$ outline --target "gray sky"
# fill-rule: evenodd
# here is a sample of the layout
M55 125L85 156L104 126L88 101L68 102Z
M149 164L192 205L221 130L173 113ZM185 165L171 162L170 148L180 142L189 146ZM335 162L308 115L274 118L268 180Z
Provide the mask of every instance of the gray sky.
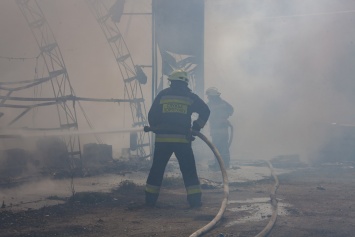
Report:
M351 0L269 0L265 1L249 0L206 0L205 23L205 87L216 86L222 92L222 96L234 106L235 113L231 120L235 131L232 152L233 159L263 159L285 154L299 154L305 159L326 137L319 128L334 122L338 123L355 124L354 95L355 30L353 24L355 17L355 2ZM76 95L84 97L109 98L123 98L123 90L117 65L100 29L85 3L80 0L38 0L60 46ZM35 57L38 51L37 47L23 17L13 0L1 0L0 5L0 57ZM120 26L136 64L150 64L151 41L149 16L124 17ZM111 106L92 104L83 104L88 115L97 129L105 129L129 126L129 121L122 121L120 115L124 106ZM35 60L24 61L0 59L0 81L6 81L24 77L28 79L33 78ZM127 0L126 11L150 11L150 1L141 1ZM108 143L121 144L127 137L109 135L103 140ZM150 103L150 83L143 87L148 107Z

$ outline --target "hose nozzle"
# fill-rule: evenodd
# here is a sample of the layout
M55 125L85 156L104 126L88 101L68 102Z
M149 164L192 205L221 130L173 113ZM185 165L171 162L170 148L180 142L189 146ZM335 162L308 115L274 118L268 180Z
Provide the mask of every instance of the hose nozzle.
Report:
M144 126L144 130L143 128L144 132L150 132L154 130L152 128L148 126Z

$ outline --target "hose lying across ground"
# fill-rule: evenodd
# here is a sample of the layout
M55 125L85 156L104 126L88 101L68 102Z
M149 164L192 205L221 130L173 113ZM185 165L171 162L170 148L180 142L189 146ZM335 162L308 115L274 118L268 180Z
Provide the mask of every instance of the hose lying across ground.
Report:
M222 173L223 181L224 194L224 198L222 202L221 207L215 218L206 225L193 233L188 237L197 237L208 232L210 230L220 221L227 206L228 202L229 190L229 186L227 174L222 157L217 149L202 133L196 131L192 131L192 134L199 137L201 139L208 145L214 154L217 159Z
M272 175L275 181L275 183L271 192L270 195L272 210L272 215L268 223L264 229L255 236L256 237L264 237L268 235L273 227L276 221L278 212L278 206L276 196L276 192L279 186L279 181L277 177L274 173L272 164L268 161L266 161L271 171L271 175Z
M224 198L222 202L221 207L219 211L213 220L203 227L193 233L188 237L197 237L202 235L206 233L210 230L220 221L227 206L228 202L229 190L227 173L225 169L223 160L219 152L215 146L201 133L196 131L192 131L193 135L197 136L205 142L210 148L214 154L218 161L222 173L223 179L224 194ZM279 186L279 182L278 178L275 174L272 165L270 161L265 161L268 165L275 182L275 183L270 193L270 200L272 208L272 214L270 219L268 223L262 231L258 233L255 237L266 237L271 231L276 221L278 213L278 206L276 196L276 192ZM230 128L233 129L233 127Z
M197 237L208 232L210 230L220 221L227 206L228 202L229 190L229 186L227 174L222 157L216 147L208 140L206 136L199 132L194 130L192 130L190 135L197 136L207 144L214 154L217 159L218 162L222 173L223 180L224 194L224 198L222 202L221 207L219 211L212 221L211 220L208 224L194 232L188 237ZM154 131L152 132L159 130L159 129L146 126L144 129L145 132Z
M188 237L198 237L206 233L212 229L221 219L226 209L228 203L229 191L229 183L227 174L222 157L216 147L201 133L193 130L192 133L193 136L197 136L207 144L214 154L219 164L222 174L223 179L224 197L220 208L216 216L206 225L194 232ZM276 196L276 192L279 186L279 182L277 177L274 173L272 165L269 161L266 161L270 169L272 175L275 181L273 188L270 194L271 203L272 207L272 215L268 223L264 229L254 237L265 237L269 234L275 223L277 218L278 212L278 208ZM146 132L151 131L155 130L148 127L144 127Z
M193 130L191 135L197 136L207 144L214 154L219 164L222 174L223 179L224 197L219 211L213 220L203 227L193 233L188 237L197 237L208 232L210 230L220 221L226 209L228 203L229 189L229 185L228 180L227 173L225 169L223 160L219 152L215 146L201 133ZM77 131L50 133L35 133L30 131L22 130L8 131L4 133L0 134L0 137L11 138L39 137L46 136L58 136L81 135L91 134L106 133L121 133L137 131L141 131L141 128L131 128L129 129L117 129L93 131ZM258 234L254 237L264 237L268 235L273 227L276 221L277 216L278 208L276 197L276 192L279 186L279 182L277 176L274 174L272 164L268 161L266 161L271 171L271 173L275 181L275 184L270 194L272 209L272 215L266 227ZM147 126L143 128L145 132L153 131L156 130ZM231 125L231 132L233 135L233 128ZM229 146L233 138L231 136Z

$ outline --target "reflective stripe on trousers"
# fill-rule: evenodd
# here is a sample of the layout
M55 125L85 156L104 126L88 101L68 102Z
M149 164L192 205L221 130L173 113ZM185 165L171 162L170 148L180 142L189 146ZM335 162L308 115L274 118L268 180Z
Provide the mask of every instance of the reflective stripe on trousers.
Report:
M159 194L160 190L160 186L156 186L147 184L146 185L145 191L149 193L155 194Z
M187 187L186 186L187 195L198 194L196 193L201 193L201 189L200 185L195 185Z
M195 161L191 145L191 143L184 143L156 142L155 147L153 161L152 166L149 173L146 184L146 197L155 202L159 194L160 189L164 175L165 168L172 154L175 153L183 178L185 187L187 192L187 196L189 201L197 202L201 200L201 192L200 183L197 174Z

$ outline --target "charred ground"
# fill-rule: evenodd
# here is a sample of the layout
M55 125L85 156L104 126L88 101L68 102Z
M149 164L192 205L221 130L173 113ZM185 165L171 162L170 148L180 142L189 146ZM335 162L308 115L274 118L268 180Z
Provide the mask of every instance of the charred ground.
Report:
M64 204L44 207L40 209L14 212L8 207L1 208L0 219L0 236L12 236L16 237L25 236L39 237L46 236L84 236L88 237L105 236L138 236L142 237L155 236L159 237L188 236L211 221L218 212L223 195L223 188L216 186L203 185L203 206L198 209L189 209L186 202L184 189L180 179L168 179L164 182L157 208L144 207L144 188L128 181L120 183L117 188L108 193L97 193L93 192L77 193L71 197L66 199ZM289 173L278 175L280 185L277 194L278 201L289 204L285 207L285 213L279 213L276 223L270 234L275 237L287 236L328 237L342 237L353 236L355 212L355 201L353 197L355 190L354 178L355 172L353 166L346 164L332 164L300 167ZM257 235L267 224L270 218L269 214L262 215L256 221L251 217L256 210L245 208L253 205L246 202L254 198L268 198L275 180L271 177L262 180L242 183L230 183L230 193L229 200L245 200L245 204L230 202L221 222L205 236L217 236L221 233L225 236L238 236L251 237ZM238 172L238 169L233 169L228 172Z

